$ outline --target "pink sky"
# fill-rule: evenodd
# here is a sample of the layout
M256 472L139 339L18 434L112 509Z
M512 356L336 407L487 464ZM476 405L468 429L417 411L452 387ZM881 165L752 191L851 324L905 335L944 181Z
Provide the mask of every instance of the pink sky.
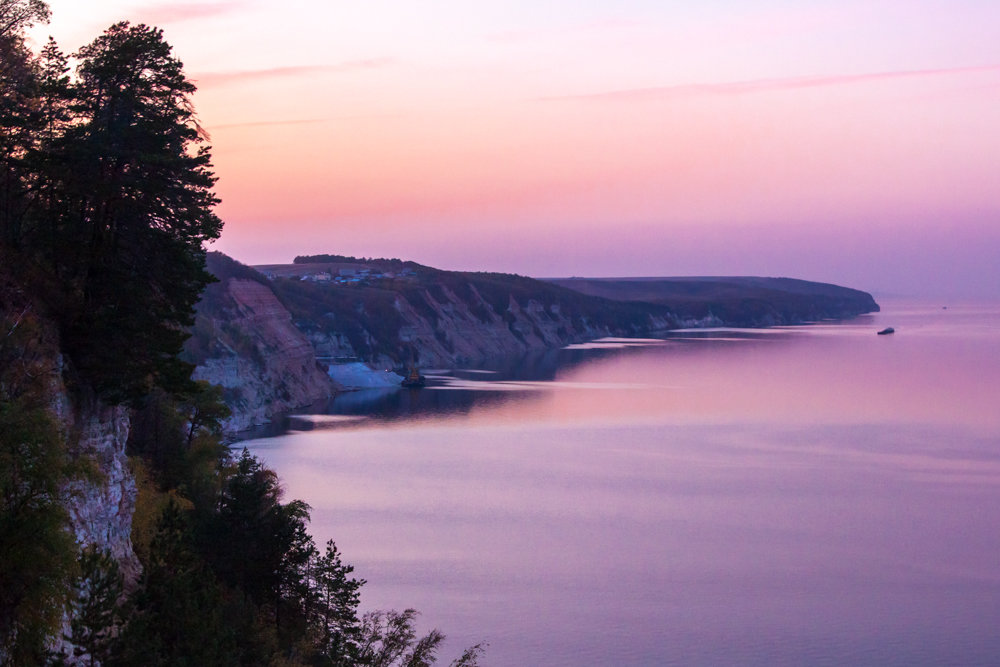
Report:
M160 25L200 89L194 100L212 140L226 229L215 247L247 263L288 262L296 255L320 252L407 258L443 268L508 271L537 276L738 274L781 275L828 281L882 293L1000 297L1000 2L719 0L692 3L661 0L502 2L368 0L357 2L247 0L180 2L50 0L54 22L35 33L54 36L68 52L77 49L118 18Z

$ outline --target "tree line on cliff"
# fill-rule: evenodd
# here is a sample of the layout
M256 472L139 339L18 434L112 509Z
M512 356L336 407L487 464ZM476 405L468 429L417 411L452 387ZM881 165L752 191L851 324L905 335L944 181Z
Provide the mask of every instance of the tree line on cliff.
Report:
M220 236L211 157L189 99L195 89L159 29L120 22L68 58L52 40L36 55L26 46L25 29L50 15L43 0L0 0L0 663L14 665L70 662L107 665L258 664L315 665L429 665L443 638L437 631L417 636L413 611L358 614L360 581L332 542L319 549L307 532L309 507L299 501L283 502L278 477L246 452L234 459L221 439L219 422L226 414L218 389L190 380L191 366L177 359L199 295L211 278L205 270L205 243ZM72 396L94 395L108 404L128 404L133 414L128 449L138 491L131 541L143 567L140 580L127 584L114 558L93 548L80 550L73 538L62 495L73 480L100 481L100 467L73 452L73 437L54 414L54 387L60 378ZM453 665L475 665L481 647L471 647ZM64 632L70 648L54 654L52 636ZM60 630L67 609L72 623Z

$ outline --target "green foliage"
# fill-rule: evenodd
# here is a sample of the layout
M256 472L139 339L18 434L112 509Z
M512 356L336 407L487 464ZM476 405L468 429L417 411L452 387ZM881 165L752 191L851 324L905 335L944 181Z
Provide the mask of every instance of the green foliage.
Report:
M52 418L45 410L19 400L0 402L0 654L6 654L13 664L31 664L44 650L45 639L56 629L68 591L67 584L73 569L74 540L68 529L68 516L59 496L62 484L69 476L61 436Z
M181 509L188 510L193 509L193 503L181 495L176 488L160 490L159 486L152 478L148 464L140 456L129 456L129 467L135 481L137 491L135 505L132 515L130 539L134 552L141 562L149 562L151 543L156 534L161 516L171 502L177 504Z
M0 661L15 665L38 663L46 653L46 640L58 626L64 605L69 596L69 584L75 565L75 542L68 528L68 516L60 495L65 484L76 476L78 469L68 458L63 436L49 410L45 379L51 372L43 331L28 308L22 308L15 317L0 320L0 498ZM10 306L0 297L0 314Z
M64 329L65 343L80 369L108 400L136 399L155 385L172 390L183 388L191 368L177 360L201 290L212 279L204 269L204 242L218 237L222 224L211 210L219 201L211 191L215 182L208 150L202 146L189 98L194 89L158 29L117 23L76 55L80 58L73 110L77 120L52 147L74 169L58 175L72 207L60 212L60 270L79 290L74 316Z
M443 636L435 631L419 639L413 629L414 612L388 612L361 620L357 614L363 580L352 577L353 567L345 563L333 540L320 553L307 531L308 507L300 501L282 502L277 476L245 449L236 461L223 466L224 479L209 507L203 498L188 513L168 495L152 541L143 554L145 572L138 592L133 598L128 621L110 664L288 664L346 666L355 665L431 665ZM461 665L474 665L482 647L469 648Z
M91 547L83 550L79 559L80 571L74 583L73 600L70 606L71 616L71 633L66 637L74 646L74 658L91 666L107 663L115 643L117 630L122 620L121 600L123 596L124 584L117 561L108 553Z
M75 55L80 62L73 80L68 77L67 59L51 41L37 58L27 52L18 33L0 38L3 61L0 74L0 242L47 268L52 278L43 296L59 319L64 348L81 378L109 402L135 401L155 386L178 392L187 388L191 367L177 358L193 319L193 306L211 277L204 269L204 243L218 237L222 224L212 211L218 200L211 191L216 179L189 98L194 89L158 29L119 22ZM33 2L3 2L26 12Z
M221 388L200 381L192 383L190 392L178 398L159 390L152 391L133 412L128 444L129 453L147 460L160 490L177 488L187 495L214 492L217 462L224 454L225 448L221 442L222 421L231 413L224 403Z
M344 564L335 543L329 540L324 555L314 555L310 569L312 594L315 598L312 605L312 624L319 640L318 645L319 653L334 665L349 664L349 660L358 659L361 628L357 614L357 609L360 599L359 589L366 582L349 576L354 570L353 566Z
M314 549L306 530L309 513L309 507L300 501L280 503L281 491L277 476L244 450L234 467L220 494L217 513L207 524L202 532L202 539L214 571L228 584L245 592L256 604L277 606L284 590L293 588L300 584L304 568Z
M369 612L362 618L361 637L356 664L373 667L427 667L435 663L438 649L445 636L436 630L432 630L425 636L418 638L415 628L416 610L407 609L402 612L393 610ZM479 658L485 650L485 645L477 644L465 650L459 658L450 663L451 667L476 667Z
M163 512L144 570L139 589L130 602L129 619L113 649L108 665L240 665L244 650L240 635L251 623L246 606L227 602L222 590L195 550L188 521L177 504L171 502Z

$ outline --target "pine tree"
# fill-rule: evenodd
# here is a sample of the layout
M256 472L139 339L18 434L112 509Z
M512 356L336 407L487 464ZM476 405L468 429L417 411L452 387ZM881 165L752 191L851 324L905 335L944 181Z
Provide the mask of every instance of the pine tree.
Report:
M238 634L243 630L230 613L218 584L194 550L187 519L178 504L171 502L164 510L150 548L150 557L144 568L139 590L133 598L131 612L120 638L112 648L111 657L105 664L127 666L135 665L164 666L191 665L240 665L243 652Z
M17 33L0 35L0 242L12 248L19 247L21 240L23 222L29 206L28 178L29 174L25 159L35 140L38 128L38 116L34 104L38 83L35 60L24 44L23 38Z
M79 371L110 401L134 400L156 385L175 392L188 387L191 367L177 358L193 320L193 307L211 276L204 269L204 244L220 235L222 224L212 209L219 202L211 190L216 180L189 98L195 89L158 29L121 22L75 54L81 61L73 89L72 122L51 144L51 176L62 206L55 213L58 246L53 253L55 271L70 289L66 299L65 343Z
M324 555L315 557L313 566L314 630L321 641L320 653L334 665L350 665L357 659L360 639L360 623L357 613L360 597L359 590L366 580L349 577L355 568L342 562L341 555L334 542L329 540Z
M122 621L122 601L124 585L118 562L107 552L90 547L82 552L79 559L80 573L75 583L74 599L71 605L71 634L65 637L74 645L74 657L78 663L92 666L105 664L110 656Z

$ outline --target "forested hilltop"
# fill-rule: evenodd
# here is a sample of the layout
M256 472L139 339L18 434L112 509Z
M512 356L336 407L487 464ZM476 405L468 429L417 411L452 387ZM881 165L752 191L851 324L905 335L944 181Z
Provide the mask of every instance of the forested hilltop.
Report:
M668 308L678 319L686 321L713 321L730 326L756 327L799 324L831 319L843 319L870 312L879 312L879 306L869 293L832 284L788 278L722 276L716 277L581 278L547 279L552 283L585 294L631 303L645 303Z
M27 48L23 31L50 16L43 0L0 0L0 665L431 665L443 636L435 631L420 638L414 631L414 610L358 615L360 581L332 542L320 549L307 533L309 507L299 501L283 501L277 477L247 452L234 459L221 439L221 423L229 414L216 387L191 379L192 366L178 356L194 322L194 305L213 278L205 269L205 244L220 235L211 158L190 101L195 90L159 29L120 22L69 57L51 40L38 54ZM453 665L474 665L481 650L472 646Z

